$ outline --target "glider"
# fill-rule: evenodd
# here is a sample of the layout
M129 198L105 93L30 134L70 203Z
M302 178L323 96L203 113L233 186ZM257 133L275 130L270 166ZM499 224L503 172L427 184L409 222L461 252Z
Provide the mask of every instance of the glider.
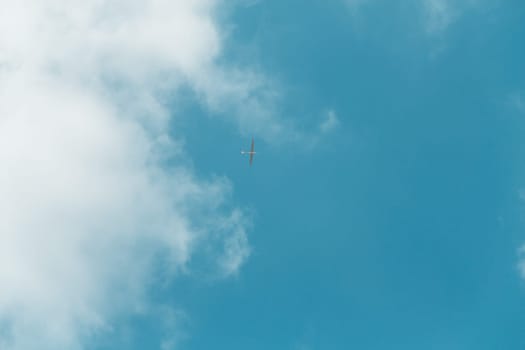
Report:
M252 137L251 147L250 151L245 151L241 150L241 153L242 155L249 154L250 158L249 159L250 166L252 165L253 159L253 158L256 153L254 150L254 140Z

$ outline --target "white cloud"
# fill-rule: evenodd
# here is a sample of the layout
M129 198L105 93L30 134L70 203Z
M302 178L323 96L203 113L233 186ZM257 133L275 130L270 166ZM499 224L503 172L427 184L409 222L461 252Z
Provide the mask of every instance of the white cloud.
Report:
M214 20L215 0L84 1L72 3L65 0L0 0L0 165L0 209L3 218L0 222L0 348L9 350L40 349L82 349L85 337L95 332L112 331L114 318L149 307L148 290L155 281L152 271L163 271L170 276L191 271L195 257L207 261L206 267L222 277L235 274L249 254L246 232L247 222L241 210L226 206L231 187L226 179L201 180L184 163L184 151L177 140L167 134L170 113L165 106L164 96L182 86L192 87L211 109L232 110L233 120L246 132L257 132L268 140L288 130L264 107L274 99L270 84L260 74L216 63L221 53L221 33ZM250 116L242 114L246 108L255 110Z
M331 110L327 111L324 119L320 126L320 128L321 132L326 133L334 130L339 127L340 123L337 114L334 110Z
M126 86L125 90L119 92L120 102L128 104L131 96L140 97L130 109L147 115L153 109L161 118L163 114L154 96L183 85L190 86L211 110L221 113L237 125L244 134L255 134L271 142L278 140L288 133L295 133L287 123L277 117L273 109L280 94L275 84L262 74L253 69L217 63L222 51L222 34L214 20L214 16L217 0L178 0L116 1L88 0L72 7L66 0L26 0L18 2L3 0L2 6L5 10L0 15L0 67L24 66L27 70L52 72L64 78L73 79L103 90L103 94L114 94L113 85Z

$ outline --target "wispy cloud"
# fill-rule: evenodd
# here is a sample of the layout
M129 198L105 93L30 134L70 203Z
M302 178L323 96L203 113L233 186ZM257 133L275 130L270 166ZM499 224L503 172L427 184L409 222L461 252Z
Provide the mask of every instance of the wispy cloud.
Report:
M340 122L336 112L333 110L328 110L325 115L324 119L320 125L320 129L322 133L326 133L330 132L334 130L340 126Z
M351 13L356 14L357 12L365 3L370 2L370 0L344 0L345 3L347 7L351 12Z
M521 278L525 280L525 244L518 249L518 262L517 266L518 272ZM525 201L525 189L520 189L518 192L519 199L522 201Z
M180 345L187 337L185 330L188 322L188 316L184 312L165 306L163 307L159 307L158 316L162 321L161 325L164 336L160 343L160 350L171 350L178 349Z
M525 245L518 250L519 261L518 264L518 270L521 277L522 278L525 280Z
M425 23L427 34L434 36L443 34L452 26L457 22L470 13L476 12L480 13L484 9L498 2L500 0L428 0L424 0L422 3L425 17L424 23Z
M493 3L499 0L412 0L398 4L410 12L404 14L408 17L399 19L405 21L409 19L422 24L419 27L421 32L428 36L433 37L443 36L451 26L462 18L466 13L483 7L488 3ZM366 4L373 4L378 11L388 1L372 0L343 0L353 15L357 12Z
M9 350L30 349L83 349L85 336L112 329L116 318L151 304L148 293L155 280L192 272L197 255L215 275L228 276L236 273L249 254L246 232L248 222L243 212L228 202L231 185L226 179L202 179L184 163L185 154L175 135L168 135L169 112L164 95L176 96L177 88L189 85L209 108L235 111L232 121L248 132L257 132L269 139L286 129L286 124L267 111L265 103L273 98L271 89L262 76L248 69L217 63L222 51L221 32L215 21L215 0L172 1L160 0L103 2L96 0L79 2L72 6L66 0L0 1L0 148L0 208L3 218L0 224L0 348ZM242 114L246 105L256 110L255 116ZM162 271L165 275L156 277L154 271Z
M444 32L449 26L459 15L458 9L454 7L454 3L447 0L426 0L422 2L425 14L425 23L426 29L429 34L438 34Z
M512 107L516 109L516 110L520 112L525 113L525 96L519 91L512 93L509 97L509 101Z

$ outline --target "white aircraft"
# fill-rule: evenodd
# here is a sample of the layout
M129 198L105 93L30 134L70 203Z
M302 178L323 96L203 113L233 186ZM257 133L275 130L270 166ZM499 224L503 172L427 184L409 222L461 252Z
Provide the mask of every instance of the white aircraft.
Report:
M253 160L253 158L256 153L254 150L254 140L252 137L251 147L250 151L245 151L241 150L241 155L249 154L250 156L249 161L251 167Z

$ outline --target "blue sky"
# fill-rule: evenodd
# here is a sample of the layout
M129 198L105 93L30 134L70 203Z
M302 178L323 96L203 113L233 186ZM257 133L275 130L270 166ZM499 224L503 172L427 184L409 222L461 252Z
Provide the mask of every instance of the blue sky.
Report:
M116 2L111 8L87 0L84 14L57 7L60 1L33 6L32 16L13 4L4 4L15 21L0 16L0 32L8 29L17 35L0 37L0 88L1 160L9 171L0 178L0 207L8 219L0 229L0 292L0 345L10 350L43 349L262 349L289 350L344 349L517 349L525 348L525 264L519 248L525 243L522 190L525 122L525 4L516 0L433 0L397 2L383 0L239 1L234 4L212 1L171 2L149 0L138 6ZM254 136L257 153L252 168L239 152ZM63 25L72 28L70 36L63 36Z
M237 279L203 291L200 283L183 286L174 299L184 301L193 317L194 333L185 344L188 349L226 348L231 349L522 349L525 345L524 289L517 268L517 250L523 240L520 203L523 115L509 100L511 93L524 90L524 5L515 1L474 5L440 33L427 33L416 3L404 6L379 0L349 14L343 3L333 2L263 2L235 11L234 46L240 59L255 59L266 70L291 85L283 108L302 126L328 108L335 109L341 124L316 150L302 151L299 146L273 150L262 143L253 169L237 164L230 154L240 142L230 130L225 130L206 116L199 116L199 127L191 128L188 147L201 171L228 174L234 183L237 200L256 209L255 224L249 238L254 252Z

